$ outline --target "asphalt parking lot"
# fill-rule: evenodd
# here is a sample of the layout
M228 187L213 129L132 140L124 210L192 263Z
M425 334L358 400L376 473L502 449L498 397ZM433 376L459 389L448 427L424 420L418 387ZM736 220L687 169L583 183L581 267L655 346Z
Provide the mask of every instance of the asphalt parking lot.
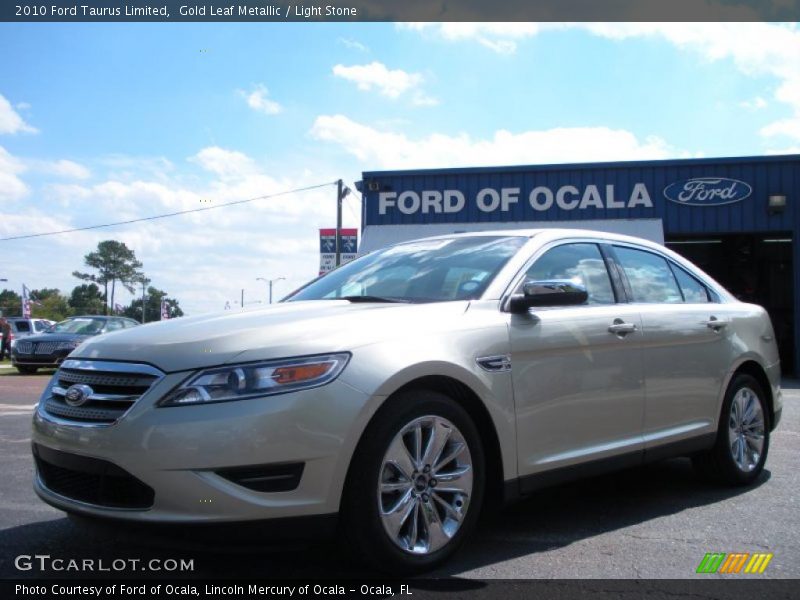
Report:
M487 520L456 558L432 576L466 578L691 578L706 552L770 552L775 554L765 574L755 577L800 578L800 520L797 513L800 482L796 461L800 451L800 383L784 382L784 417L773 437L766 469L757 486L743 489L719 488L697 478L684 458L550 489ZM31 411L48 376L19 376L0 366L0 578L63 576L71 574L16 570L14 562L18 555L46 554L67 559L193 559L195 569L189 573L168 573L172 576L250 577L271 578L367 577L375 575L348 561L336 542L308 544L275 543L258 535L257 530L228 528L211 532L185 529L98 525L73 520L38 500L31 488L33 470L29 447ZM164 575L132 572L134 576Z

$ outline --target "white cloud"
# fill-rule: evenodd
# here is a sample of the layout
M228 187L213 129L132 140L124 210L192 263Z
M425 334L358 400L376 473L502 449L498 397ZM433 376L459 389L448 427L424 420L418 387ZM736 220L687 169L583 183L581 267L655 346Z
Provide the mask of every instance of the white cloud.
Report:
M346 38L340 37L337 41L341 44L350 49L357 50L361 52L369 52L369 48L360 42L354 39L350 38Z
M779 155L796 154L800 154L800 145L796 146L792 146L783 148L769 149L766 152L766 154L771 155Z
M778 120L764 127L760 130L760 134L765 137L773 137L784 136L799 140L800 140L800 117Z
M590 24L585 26L595 34L614 39L627 39L632 37L655 36L661 37L680 48L698 53L709 61L728 59L743 73L749 76L771 76L777 78L779 82L774 95L775 99L790 106L794 116L777 121L761 129L761 134L766 137L782 136L800 140L800 51L800 31L793 25L758 23L706 23L698 24L660 23L655 24L635 23L615 23L611 24Z
M5 201L11 201L18 200L26 196L29 190L25 183L18 176L26 169L21 161L12 155L0 145L0 200Z
M238 92L245 100L250 108L268 115L275 115L279 113L283 110L282 106L277 102L269 98L269 90L262 84L257 84L250 93L243 90L238 90Z
M411 100L412 104L416 106L435 106L439 104L439 100L419 90L413 94Z
M57 176L72 179L88 179L91 175L90 170L84 166L73 161L63 159L58 161L46 162L41 164L43 170Z
M36 133L37 129L27 124L24 120L14 109L8 100L0 93L0 134L14 134L19 132L32 133Z
M348 66L338 64L333 67L333 72L336 76L355 83L360 90L365 91L377 90L382 95L392 99L396 99L409 92L413 92L412 103L421 106L428 106L438 102L434 99L428 96L419 89L424 81L423 75L416 73L410 73L400 69L390 69L380 62L374 61L368 64Z
M475 41L497 52L514 52L517 47L516 41L547 31L570 29L582 29L600 37L616 41L638 38L660 38L682 50L693 52L708 61L731 60L738 70L748 76L770 76L779 80L773 96L776 100L789 106L793 114L763 128L760 133L765 137L785 137L800 141L800 31L796 24L775 24L755 22L705 23L660 23L631 22L627 23L550 23L539 24L467 23L414 23L401 25L401 27L439 36L448 41Z
M193 161L205 170L217 175L223 180L237 179L255 174L257 170L255 163L251 158L240 152L224 149L217 146L212 146L203 149L188 160Z
M468 23L402 23L397 26L402 29L409 29L422 32L431 32L439 35L448 41L474 40L495 52L502 54L512 54L516 52L518 45L518 41L535 35L542 29L541 25L534 23Z
M760 96L758 96L753 99L740 102L739 105L744 108L751 110L759 110L767 107L768 105L767 101Z
M650 136L642 141L629 131L604 127L555 128L546 130L515 133L498 129L490 139L475 139L465 132L454 136L436 133L414 140L404 134L379 130L354 121L343 115L317 117L310 133L317 139L339 144L343 149L369 165L387 168L405 168L502 165L671 158L691 155L673 147L660 138Z
M184 310L191 314L221 309L226 301L238 300L244 287L246 303L266 300L266 288L255 277L287 277L274 290L277 299L316 276L319 261L316 229L335 224L335 185L311 191L260 199L244 204L133 224L5 243L4 251L9 267L8 279L36 287L57 287L67 292L80 282L70 276L73 270L82 268L83 256L107 238L123 241L136 252L153 284L179 299ZM240 151L213 146L201 149L189 159L197 168L186 174L173 167L155 174L149 166L163 164L160 159L142 159L137 178L118 180L94 173L97 183L59 182L43 186L32 201L16 208L12 218L0 219L0 237L59 230L145 217L183 210L206 207L282 192L335 179L338 173L314 171L304 167L296 174L272 175L254 159ZM114 157L114 169L123 163L126 172L135 175L137 158ZM31 270L31 256L47 256L46 269ZM345 210L345 226L358 226L358 210L353 214ZM127 305L133 296L118 289L118 303ZM0 153L0 166L8 162L7 154ZM94 162L99 170L106 164L100 160ZM39 280L31 273L46 272ZM14 168L24 168L17 161Z

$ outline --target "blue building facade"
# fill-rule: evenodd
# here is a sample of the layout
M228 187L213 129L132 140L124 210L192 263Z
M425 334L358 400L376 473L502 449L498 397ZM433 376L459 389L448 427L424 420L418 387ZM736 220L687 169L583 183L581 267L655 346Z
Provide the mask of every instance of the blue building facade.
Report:
M359 187L363 195L362 232L364 243L381 239L395 241L450 231L507 227L572 226L630 232L651 231L655 222L667 246L697 263L741 299L761 304L769 310L780 344L784 372L800 373L800 353L795 352L800 340L800 307L795 299L795 290L800 289L800 216L797 205L800 200L800 155L777 156L450 169L364 172ZM378 235L381 231L393 233L387 236Z

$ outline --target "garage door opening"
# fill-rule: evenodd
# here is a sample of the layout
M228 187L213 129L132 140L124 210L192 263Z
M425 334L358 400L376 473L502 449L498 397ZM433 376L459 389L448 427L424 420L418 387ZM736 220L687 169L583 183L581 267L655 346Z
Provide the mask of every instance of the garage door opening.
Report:
M771 318L779 347L782 370L785 374L793 372L795 363L794 324L794 302L792 248L793 241L791 232L762 234L706 235L701 237L677 236L667 236L666 246L698 265L723 285L740 300L761 305L767 310Z

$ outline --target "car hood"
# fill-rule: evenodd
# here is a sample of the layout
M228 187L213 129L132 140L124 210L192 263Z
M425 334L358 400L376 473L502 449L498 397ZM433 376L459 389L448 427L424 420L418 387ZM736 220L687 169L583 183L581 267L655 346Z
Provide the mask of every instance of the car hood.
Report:
M465 312L469 302L461 301L424 304L355 303L336 300L319 300L277 304L269 307L250 310L209 314L163 321L95 337L86 341L71 354L70 358L129 361L150 363L168 373L225 364L349 350L384 339L413 336L417 332L429 332L449 327Z

